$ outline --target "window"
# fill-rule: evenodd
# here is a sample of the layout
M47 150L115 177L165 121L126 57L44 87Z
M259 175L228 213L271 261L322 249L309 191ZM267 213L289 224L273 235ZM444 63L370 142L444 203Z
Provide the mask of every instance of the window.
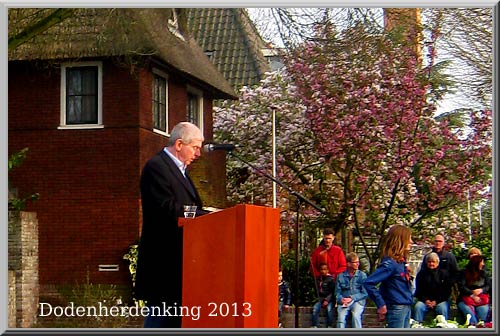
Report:
M201 91L195 89L188 86L187 95L187 121L188 121L196 125L202 130L203 118L203 99Z
M155 131L166 134L168 129L168 109L167 102L168 104L167 96L168 98L167 85L167 76L159 71L153 69L153 99L152 103L153 109L153 127Z
M61 70L61 128L83 128L102 126L102 63L76 63L74 64L63 64Z

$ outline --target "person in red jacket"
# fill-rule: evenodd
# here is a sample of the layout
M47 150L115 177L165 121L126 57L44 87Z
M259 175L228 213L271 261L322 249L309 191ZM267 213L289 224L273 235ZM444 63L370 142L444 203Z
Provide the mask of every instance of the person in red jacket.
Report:
M329 272L335 280L338 274L339 274L346 270L346 260L345 255L343 251L340 247L333 245L334 237L335 239L334 231L330 228L325 228L323 232L323 239L319 246L313 251L311 259L311 271L316 279L320 274L319 268L322 263L327 263Z

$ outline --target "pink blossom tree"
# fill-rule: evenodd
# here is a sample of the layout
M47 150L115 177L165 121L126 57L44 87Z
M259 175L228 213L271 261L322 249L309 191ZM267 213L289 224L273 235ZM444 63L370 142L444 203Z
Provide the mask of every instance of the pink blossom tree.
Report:
M491 111L473 111L467 129L456 129L444 118L435 118L436 108L429 96L431 85L429 74L432 69L432 63L423 68L418 63L412 50L382 35L366 35L357 27L338 35L325 31L318 39L306 44L288 59L288 71L292 74L297 91L306 109L306 115L316 139L316 150L325 160L325 179L332 187L322 189L331 217L341 219L341 226L355 229L373 268L378 257L378 242L389 226L398 223L417 228L425 224L425 219L456 206L468 198L473 200L480 196L490 182L492 128ZM376 241L374 249L369 248L368 231Z
M252 88L244 87L240 90L240 100L235 103L228 103L215 108L214 119L215 139L220 142L229 142L241 144L236 150L238 154L262 171L272 175L272 114L275 113L276 119L277 174L276 178L297 192L310 194L309 190L313 189L313 172L323 163L314 149L314 138L305 115L305 106L296 94L296 89L286 74L269 73L260 86ZM228 198L231 203L248 203L272 206L272 181L256 172L240 161L229 156L227 167L228 184L227 188ZM277 191L277 207L282 210L282 232L293 230L295 215L294 199L289 193L278 186ZM310 209L303 209L310 212Z
M241 143L238 152L262 170L271 173L271 122L273 109L277 117L278 178L293 189L309 198L326 210L326 214L319 214L309 207L303 207L303 231L331 225L336 231L348 229L359 234L359 240L373 268L378 257L378 243L388 227L398 223L413 226L416 240L435 232L426 232L424 228L455 227L464 219L455 211L466 199L473 200L482 197L491 180L491 144L492 134L491 111L469 111L467 127L455 127L450 116L437 116L433 91L437 86L432 80L434 54L432 50L425 68L415 61L413 49L406 49L382 35L374 35L355 29L338 36L327 32L305 45L287 60L288 73L270 74L259 87L242 89L240 101L215 109L216 140ZM240 162L230 159L228 164L229 198L236 203L247 202L271 206L271 181L250 170ZM290 203L293 197L278 187L278 207L282 209L283 228L293 227L295 209Z

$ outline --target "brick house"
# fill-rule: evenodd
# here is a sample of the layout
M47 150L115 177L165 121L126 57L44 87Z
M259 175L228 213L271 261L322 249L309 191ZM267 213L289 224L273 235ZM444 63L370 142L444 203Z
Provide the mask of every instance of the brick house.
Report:
M74 15L28 42L9 52L8 77L8 155L29 147L27 159L9 175L9 185L16 188L21 196L38 192L41 198L26 210L37 212L39 224L39 279L41 296L60 286L86 282L87 277L92 283L108 283L130 286L128 264L122 259L128 248L138 239L142 222L139 185L140 174L145 161L167 144L170 129L179 121L189 120L199 125L208 141L212 140L212 102L217 99L237 99L232 88L186 31L186 14L184 9L87 9L76 9ZM210 153L191 165L191 175L206 205L222 207L225 203L225 168L225 153ZM16 31L15 22L9 20L9 31Z

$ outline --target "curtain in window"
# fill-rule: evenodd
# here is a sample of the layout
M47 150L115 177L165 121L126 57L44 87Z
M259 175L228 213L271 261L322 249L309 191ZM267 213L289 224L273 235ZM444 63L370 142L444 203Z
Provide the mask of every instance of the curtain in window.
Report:
M98 68L93 66L91 67L75 67L66 69L66 124L98 124L98 97L97 93L98 85Z

